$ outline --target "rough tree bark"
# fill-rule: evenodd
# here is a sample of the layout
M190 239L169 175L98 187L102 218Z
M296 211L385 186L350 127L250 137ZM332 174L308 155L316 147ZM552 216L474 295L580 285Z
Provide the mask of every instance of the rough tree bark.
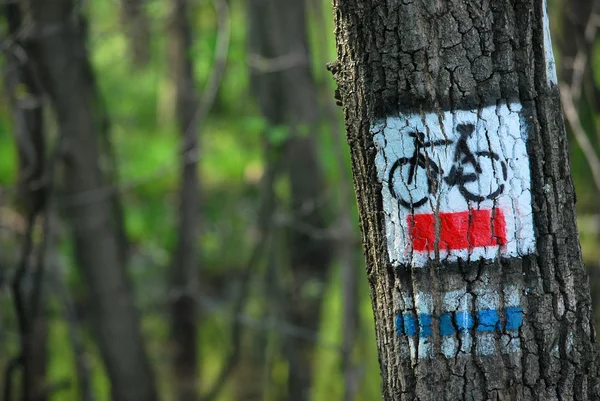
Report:
M248 11L249 19L249 45L253 93L263 114L270 126L287 126L289 131L283 144L271 144L280 151L282 170L289 177L290 189L290 221L286 231L289 259L291 269L285 318L292 324L313 332L318 332L323 293L332 253L331 245L323 234L327 226L324 176L318 156L313 133L318 119L318 99L314 81L310 68L306 31L305 2L301 0L279 1L271 0L263 1L249 1ZM289 363L288 388L288 400L307 400L310 394L314 345L304 340L290 337L286 339L285 353Z
M198 320L196 303L198 260L198 214L200 203L198 171L198 144L195 117L197 102L193 72L193 64L190 54L192 43L192 32L188 18L188 0L171 0L171 15L168 28L169 40L169 60L171 80L174 86L178 130L181 134L181 173L178 237L169 274L170 278L171 306L171 331L173 359L172 363L175 392L179 401L194 401L198 399L199 378L198 369Z
M64 143L63 156L64 167L61 179L64 187L60 202L71 226L76 260L88 289L92 327L111 383L112 400L117 401L157 400L153 374L146 353L140 329L140 318L134 303L130 280L126 272L126 241L119 201L114 190L110 168L112 162L108 148L106 116L101 104L85 43L85 21L73 11L77 9L72 0L24 0L20 2L24 17L23 31L26 52L55 114Z
M597 357L598 353L587 278L581 260L574 209L575 198L569 169L566 139L544 0L483 1L461 0L426 1L334 0L338 59L329 66L337 82L344 109L375 320L384 400L599 400Z

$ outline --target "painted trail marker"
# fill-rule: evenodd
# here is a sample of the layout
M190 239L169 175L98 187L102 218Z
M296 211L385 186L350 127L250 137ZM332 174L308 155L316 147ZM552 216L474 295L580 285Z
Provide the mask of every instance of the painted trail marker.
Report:
M520 287L511 285L504 288L502 301L499 293L489 290L480 290L475 292L475 297L463 290L452 291L443 293L441 311L434 311L431 294L420 292L415 294L416 308L414 308L409 294L402 294L404 308L396 314L395 323L396 335L407 337L410 353L411 360L431 358L437 353L438 344L434 345L434 331L440 338L439 350L447 358L475 354L479 356L491 356L499 352L503 354L517 353L521 350L518 332L523 324L523 310L521 306Z
M451 261L481 259L493 259L499 256L517 257L532 253L535 249L530 189L531 185L529 161L526 149L527 129L520 116L521 104L513 103L509 105L490 106L478 110L408 115L389 117L373 126L374 143L377 150L376 163L378 178L382 185L383 203L390 261L395 265L410 264L416 267L424 267L428 260L439 254L440 259Z

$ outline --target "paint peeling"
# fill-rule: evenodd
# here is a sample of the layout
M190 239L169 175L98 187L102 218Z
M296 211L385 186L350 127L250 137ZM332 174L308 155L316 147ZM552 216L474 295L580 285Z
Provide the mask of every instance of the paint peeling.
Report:
M535 249L530 189L531 185L529 163L526 147L527 130L520 117L521 104L513 103L509 105L490 106L474 111L444 112L442 116L434 113L389 117L373 126L377 173L382 189L389 257L394 266L409 264L415 267L424 267L430 259L455 260L493 259L499 256L516 257L532 253Z

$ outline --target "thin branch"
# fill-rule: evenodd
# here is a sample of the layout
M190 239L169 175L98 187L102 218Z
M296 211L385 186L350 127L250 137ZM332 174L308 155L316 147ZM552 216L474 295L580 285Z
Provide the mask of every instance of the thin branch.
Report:
M201 399L204 401L211 401L215 399L222 389L231 373L239 360L241 348L242 326L242 319L234 319L231 330L232 334L232 350L216 379L213 385ZM254 249L248 262L242 274L240 281L241 288L236 299L233 310L233 316L240 316L249 294L250 282L251 275L255 267L260 260L266 246L267 235L263 234L259 242Z
M600 16L598 12L600 1L595 0L592 10L585 27L584 34L585 46L580 47L573 61L572 70L571 84L562 83L559 85L561 102L563 107L564 114L572 130L574 136L583 153L586 160L590 168L596 189L600 192L600 160L581 122L577 108L583 87L583 82L585 73L588 68L589 52L592 48L594 39L595 40L600 22Z
M46 194L44 208L44 217L42 227L42 237L40 245L38 246L37 259L37 265L34 272L33 289L30 300L32 321L38 317L40 308L42 301L42 297L46 258L46 254L52 233L51 218L53 203L53 198L54 178L55 168L58 163L61 154L63 141L62 133L58 138L51 156L48 161L46 170L42 179Z
M21 255L16 272L11 284L11 288L14 301L15 309L18 325L19 338L21 343L20 346L19 355L11 360L6 369L4 377L4 401L11 401L12 397L12 389L13 377L17 370L23 367L23 363L28 334L29 333L30 321L28 317L27 308L22 286L26 277L28 265L33 246L33 233L38 210L34 209L29 215L27 219L27 228L21 251Z
M205 122L208 114L216 98L226 67L229 49L231 34L231 26L229 8L226 0L214 0L213 2L217 16L217 23L218 27L215 54L215 62L206 86L199 103L199 106L187 130L196 129L198 133L202 131L202 126ZM198 158L198 155L194 154L193 157Z
M579 48L572 65L572 74L570 88L572 100L573 104L577 104L580 100L584 74L588 66L589 55L588 53L593 45L600 22L600 14L599 16L596 9L600 3L596 0L591 14L586 24L584 32L584 39L587 45L582 47L584 49Z
M64 275L56 260L49 262L55 273L51 275L56 294L58 295L68 332L68 336L73 350L75 367L79 392L82 401L96 401L92 388L92 376L86 354L85 350L85 346L79 329L73 301L71 298L69 289L65 282Z
M277 57L271 58L267 58L259 54L252 53L248 54L248 65L259 72L264 73L270 73L284 71L295 67L304 65L308 63L307 59L304 52L294 52Z
M238 321L243 326L260 331L268 331L273 330L283 335L301 339L314 343L320 346L338 351L343 353L343 347L336 343L330 342L325 340L319 335L318 331L291 323L283 319L268 319L256 318L243 312L228 311L230 303L214 297L206 293L198 292L193 298L204 312L216 316L227 321L233 322ZM161 309L170 303L172 298L180 295L176 293L170 293L168 301L149 305L146 307L152 310Z
M274 331L286 336L299 339L316 344L322 347L327 348L343 353L343 347L339 344L325 340L315 331L311 329L293 324L281 319L270 318L266 319L255 318L244 313L234 314L236 313L228 313L226 304L206 295L199 295L195 298L203 308L216 315L227 320L234 321L238 321L246 327L261 331Z
M594 149L594 148L583 128L576 109L570 87L564 84L560 84L560 94L565 116L570 125L576 140L584 154L584 156L590 168L596 188L600 192L600 160Z
M273 224L274 202L274 184L280 165L280 159L274 158L268 166L262 180L262 199L260 203L260 210L258 214L258 227L260 235L259 241L256 245L243 271L240 282L241 288L235 301L232 313L233 317L231 330L232 336L232 350L216 379L212 387L207 391L205 396L200 398L204 401L211 401L216 399L239 360L241 352L242 327L244 320L238 317L242 315L244 306L249 295L251 277L256 266L257 266L266 250Z
M22 364L22 356L17 356L19 357L12 358L7 365L5 372L4 378L3 401L12 401L12 397L13 377L17 370Z

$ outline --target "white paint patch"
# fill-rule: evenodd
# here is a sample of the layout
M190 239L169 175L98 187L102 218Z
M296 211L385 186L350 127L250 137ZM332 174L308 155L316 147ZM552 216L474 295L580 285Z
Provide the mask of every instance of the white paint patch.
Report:
M415 296L416 308L419 318L419 325L421 324L423 315L427 315L431 316L433 313L433 299L431 294L420 292ZM433 339L432 336L424 336L420 333L419 333L418 348L417 352L419 360L432 356L432 343ZM426 330L433 330L433 327L429 326ZM423 330L423 327L419 326L419 332Z
M474 292L476 296L475 304L478 311L487 310L495 310L499 308L500 304L500 299L499 294L494 291L489 290L485 290L475 289Z
M555 60L553 52L549 19L547 9L547 0L544 0L543 3L543 43L545 55L546 73L548 86L557 85L558 81Z
M405 306L403 307L406 309L413 309L414 307L413 299L410 294L406 293L403 293L402 295L402 299L404 303Z
M531 201L531 185L529 159L526 150L527 128L520 118L521 104L515 103L509 105L489 106L479 110L406 115L388 118L372 126L374 143L377 150L376 163L378 178L381 183L389 257L394 266L409 264L415 267L424 267L430 258L451 261L523 256L534 252L535 246ZM478 220L488 225L472 223Z
M422 292L418 292L415 297L416 309L419 314L433 314L433 298L431 294Z
M478 333L476 339L476 351L477 355L482 356L487 356L492 355L496 353L496 348L495 350L496 344L495 337L493 333Z
M507 330L506 333L501 336L501 352L505 354L516 353L521 352L521 345L518 331L512 330ZM520 287L515 285L508 285L503 289L504 301L504 307L506 312L506 308L521 308L521 293L522 291ZM505 319L508 320L508 318L505 314Z
M464 327L468 326L471 318L472 306L472 295L463 290L456 290L444 294L442 300L442 313L454 313L453 319L455 320L454 325ZM457 333L447 336L442 336L441 351L446 358L455 358L459 353L467 354L471 352L471 348L472 342L470 330L457 330Z
M447 359L451 359L457 356L458 354L459 341L457 340L456 336L446 336L442 338L441 349L442 353Z
M496 312L496 317L500 304L500 297L496 292L484 290L486 291L476 291L477 296L475 300L476 310L478 311L477 324L479 328L483 324L482 313L487 312ZM487 330L482 332L477 329L476 332L476 354L482 356L488 356L496 353L496 347L495 332Z
M510 334L503 334L501 337L501 352L504 354L509 354L520 353L521 347L520 339L517 334L508 333Z
M463 325L461 326L466 327L469 319L472 319L472 294L466 294L462 299L460 308L457 312L456 319L457 323ZM470 354L472 347L472 328L467 330L462 330L458 332L458 336L460 340L460 352L463 354Z
M502 334L501 338L500 349L503 354L512 354L521 352L521 340L517 331L511 330L507 330L505 334ZM504 309L506 312L506 308L521 308L521 287L514 285L508 285L503 289L504 297ZM505 314L504 318L508 321L508 316ZM517 320L521 323L521 317Z
M521 303L521 291L519 287L515 285L508 285L503 289L504 297L504 303L505 307L520 307Z

